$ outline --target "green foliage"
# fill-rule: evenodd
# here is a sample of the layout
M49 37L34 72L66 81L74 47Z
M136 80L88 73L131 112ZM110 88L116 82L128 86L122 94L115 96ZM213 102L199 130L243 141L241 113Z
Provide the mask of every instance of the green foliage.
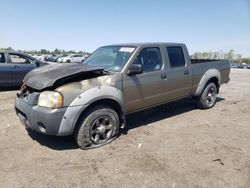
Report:
M13 51L15 50L10 47L6 47L8 48L0 48L0 50L5 51Z
M90 55L90 53L85 51L77 51L71 50L67 51L58 49L57 48L54 50L50 50L52 51L44 49L38 50L17 50L17 51L22 52L24 53L33 55L38 54L55 54L53 55L60 54L66 54L64 55L71 54L83 54ZM13 48L9 47L7 48L0 48L0 50L5 51L15 51Z
M192 57L190 58L197 59L228 59L230 62L235 63L250 63L250 58L243 58L241 54L235 54L233 49L232 51L232 49L227 52L221 52L223 51L215 52L196 52L190 56Z

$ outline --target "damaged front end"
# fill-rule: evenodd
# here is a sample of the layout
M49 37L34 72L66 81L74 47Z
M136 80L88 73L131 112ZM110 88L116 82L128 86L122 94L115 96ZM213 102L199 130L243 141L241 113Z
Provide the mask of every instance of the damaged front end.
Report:
M56 88L60 86L61 85L66 84L72 82L89 79L101 76L105 74L106 74L104 68L97 66L92 66L84 64L75 64L71 63L73 64L66 64L50 65L35 69L27 74L24 79L24 87L31 88L38 91L48 90Z

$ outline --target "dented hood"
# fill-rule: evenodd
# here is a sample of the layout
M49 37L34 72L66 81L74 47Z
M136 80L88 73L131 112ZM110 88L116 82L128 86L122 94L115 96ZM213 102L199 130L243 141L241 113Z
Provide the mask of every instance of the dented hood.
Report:
M59 86L61 84L65 83L70 80L79 78L83 78L85 76L89 73L93 73L97 75L101 75L103 74L103 70L104 68L97 66L83 64L73 63L63 63L61 64L49 65L34 69L25 76L24 80L24 84L32 88L37 90L41 90L55 86Z

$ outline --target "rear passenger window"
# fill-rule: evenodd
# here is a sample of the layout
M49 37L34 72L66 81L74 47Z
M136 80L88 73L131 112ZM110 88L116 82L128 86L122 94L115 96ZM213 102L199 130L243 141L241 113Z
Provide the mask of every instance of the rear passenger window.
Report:
M180 67L186 66L185 65L185 60L182 48L180 47L167 47L168 57L169 55L170 64L171 68Z
M5 63L5 58L4 53L0 53L0 63Z

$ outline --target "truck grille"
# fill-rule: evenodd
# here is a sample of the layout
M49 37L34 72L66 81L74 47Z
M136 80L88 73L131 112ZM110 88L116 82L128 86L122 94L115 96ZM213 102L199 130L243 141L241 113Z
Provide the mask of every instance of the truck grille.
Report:
M20 90L17 94L18 97L22 97L23 98L27 96L33 92L31 88L30 88L24 84L22 85Z

